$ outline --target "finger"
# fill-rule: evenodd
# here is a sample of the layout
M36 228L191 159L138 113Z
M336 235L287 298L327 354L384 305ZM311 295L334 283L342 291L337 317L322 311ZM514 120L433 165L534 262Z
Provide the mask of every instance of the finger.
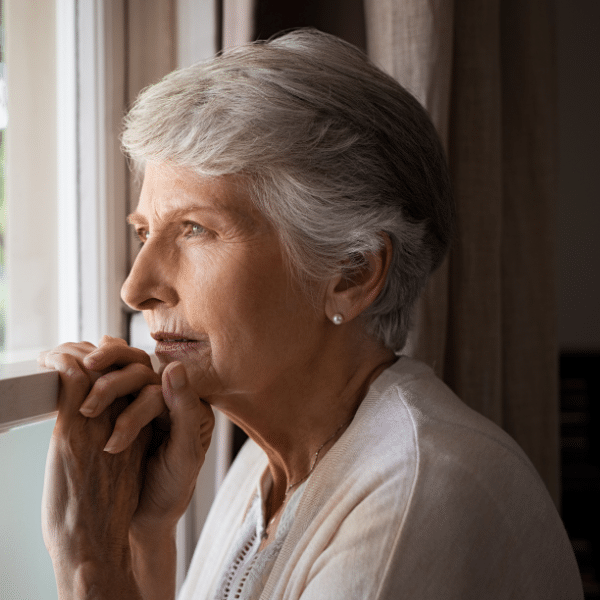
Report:
M54 352L49 352L45 358L45 365L49 368L53 368L59 372L61 385L60 389L58 406L59 416L73 414L77 412L91 387L91 380L87 373L83 370L75 357L69 354Z
M37 357L37 361L40 366L46 366L45 362L45 358L49 351L43 351L39 353Z
M42 366L48 366L45 364L46 358L49 354L54 354L58 353L63 354L70 354L78 359L79 363L83 362L84 357L97 348L94 345L88 342L80 342L78 343L65 343L60 345L53 349L40 352L37 359L38 363Z
M116 420L113 432L104 449L107 452L115 454L121 452L131 445L143 428L155 419L165 413L167 409L163 397L161 385L148 385L142 389L136 400L126 407Z
M203 463L214 425L214 417L211 407L202 401L190 385L183 365L178 362L168 364L162 374L163 396L168 409L171 425L169 443L166 450L168 460L175 468L180 465L189 465L190 461L199 468Z
M84 359L84 365L88 368L98 370L103 370L111 366L124 366L133 363L139 363L151 369L153 369L149 355L141 349L128 346L124 340L119 340L115 338L111 338L112 341L103 345L89 354Z
M87 398L81 407L80 412L87 417L94 417L100 414L118 398L136 393L147 385L160 383L160 377L153 371L147 367L138 363L132 363L121 369L104 374L95 382Z
M102 337L99 343L99 348L105 345L114 344L128 346L127 341L121 338L115 337L106 334L102 336Z
M47 368L54 369L55 360L56 356L70 356L75 360L76 360L82 371L86 373L91 385L103 374L99 372L86 369L82 364L82 360L77 356L71 353L62 353L57 350L52 350L41 353L38 357L38 364L43 367Z

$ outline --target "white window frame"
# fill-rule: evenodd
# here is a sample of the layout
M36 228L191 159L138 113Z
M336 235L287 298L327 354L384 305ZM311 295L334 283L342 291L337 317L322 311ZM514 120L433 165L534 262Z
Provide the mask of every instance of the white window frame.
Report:
M76 182L79 215L78 224L78 263L79 317L77 321L79 329L76 339L89 340L95 343L105 334L123 338L127 333L126 315L120 297L120 288L127 274L127 245L125 216L127 212L127 163L120 149L119 135L122 123L125 93L124 4L121 0L57 0L76 6L77 30L76 54L77 60L78 113L77 117L78 175Z
M126 162L119 149L119 139L125 90L124 6L122 0L56 0L57 83L56 88L57 120L56 144L62 160L57 173L58 221L58 276L60 295L58 322L58 341L88 340L96 343L103 334L127 337L127 309L120 299L120 286L126 276L128 252L125 221L128 187ZM0 365L0 432L55 416L59 379L57 373L39 367L35 360ZM226 417L217 413L213 441L198 481L197 490L178 528L177 590L183 582L199 535L217 490L229 466L232 443L232 425ZM216 34L214 6L189 0L177 0L179 67L213 55ZM133 334L141 326L139 313L131 318L131 343L144 339L144 333Z
M120 286L126 275L126 162L119 149L119 134L124 94L123 6L121 0L55 0L56 26L54 33L56 52L56 126L49 125L46 145L56 144L56 154L63 158L56 167L51 146L43 149L50 156L44 171L55 169L56 190L48 184L45 198L50 197L50 207L56 214L58 269L59 311L50 312L47 318L56 320L58 333L54 338L58 342L87 339L96 343L104 333L120 337L126 336L126 317L120 297ZM12 362L12 358L22 356L32 357L43 348L37 339L32 348L19 347L11 338L11 321L24 320L28 316L19 311L19 294L26 296L33 289L27 286L32 274L14 266L26 249L19 247L19 236L11 236L9 223L8 255L13 311L9 312L8 335L8 351L0 368L0 431L22 424L46 419L55 415L58 375L38 367L36 361ZM15 185L10 189L18 199L24 195L18 184L32 175L18 170L20 148L17 146L13 164ZM22 87L20 91L27 95L27 89Z
M105 333L123 337L127 334L126 319L119 293L127 269L126 212L126 162L119 149L118 136L122 119L124 92L124 8L121 0L44 0L34 6L17 0L8 0L7 21L14 15L20 27L12 54L18 62L23 54L29 54L13 75L15 86L11 93L10 56L9 61L9 108L16 133L11 137L9 128L7 197L10 223L7 233L7 271L10 284L10 296L7 314L7 349L3 362L35 357L37 351L68 340L83 339L95 342ZM42 52L23 45L28 10L39 12L40 7L57 18L41 19L39 26L47 44L44 50L55 47L55 59L42 57ZM40 76L25 69L30 64L50 75ZM27 235L27 229L35 231L39 244L35 251L35 238Z

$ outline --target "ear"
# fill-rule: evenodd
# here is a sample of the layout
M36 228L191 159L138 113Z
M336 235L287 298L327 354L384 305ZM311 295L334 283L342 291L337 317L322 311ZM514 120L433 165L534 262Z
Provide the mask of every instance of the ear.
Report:
M392 256L392 244L388 235L382 231L381 236L383 243L382 247L375 252L365 255L366 264L345 272L333 278L329 283L327 289L325 308L328 319L333 320L334 315L341 315L345 323L357 317L375 301L385 284Z

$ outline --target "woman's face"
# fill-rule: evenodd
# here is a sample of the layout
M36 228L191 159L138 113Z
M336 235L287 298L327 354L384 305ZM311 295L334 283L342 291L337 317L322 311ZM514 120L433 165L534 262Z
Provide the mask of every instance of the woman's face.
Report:
M296 380L299 367L306 367L317 354L327 324L325 315L315 309L292 278L275 231L267 221L253 206L242 185L234 178L204 178L184 168L148 163L137 211L128 219L144 243L121 292L124 302L143 312L152 334L157 341L156 353L163 367L171 361L182 361L199 396L217 405L237 394L253 394L278 389Z

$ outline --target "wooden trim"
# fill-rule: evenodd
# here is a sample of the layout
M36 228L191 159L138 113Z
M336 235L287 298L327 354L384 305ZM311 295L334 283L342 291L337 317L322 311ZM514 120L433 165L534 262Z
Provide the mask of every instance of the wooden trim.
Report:
M35 360L1 365L0 368L0 433L15 427L45 420L56 416L56 407L59 385L59 372L40 367Z

